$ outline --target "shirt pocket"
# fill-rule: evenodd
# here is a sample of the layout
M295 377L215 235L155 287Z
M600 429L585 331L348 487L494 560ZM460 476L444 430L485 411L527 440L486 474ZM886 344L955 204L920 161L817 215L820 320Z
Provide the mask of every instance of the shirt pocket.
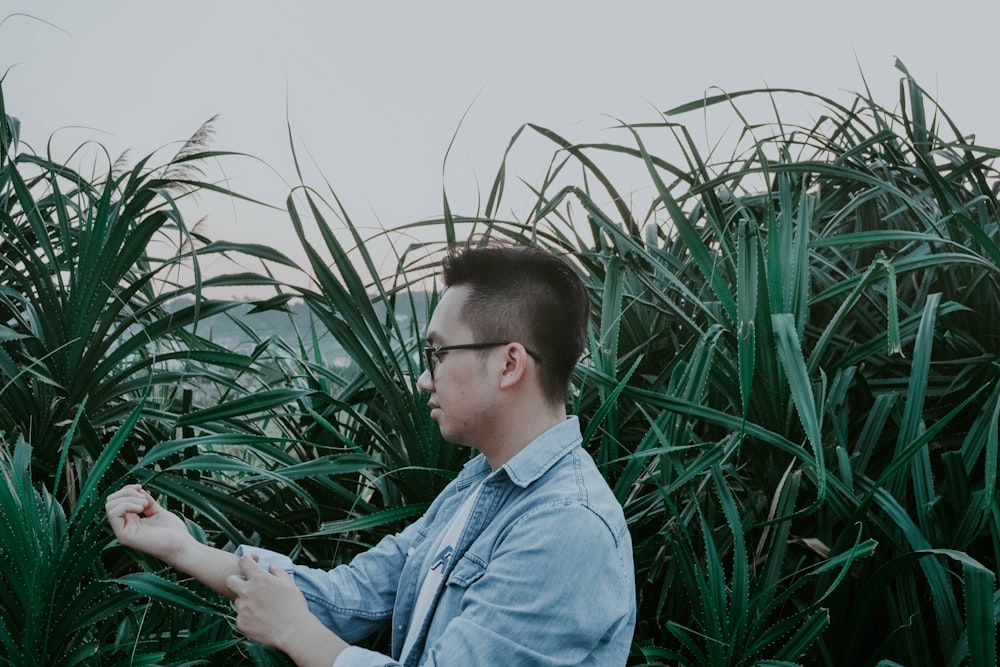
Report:
M466 553L457 563L449 575L447 581L447 585L465 588L469 587L482 577L485 572L485 565L486 564Z

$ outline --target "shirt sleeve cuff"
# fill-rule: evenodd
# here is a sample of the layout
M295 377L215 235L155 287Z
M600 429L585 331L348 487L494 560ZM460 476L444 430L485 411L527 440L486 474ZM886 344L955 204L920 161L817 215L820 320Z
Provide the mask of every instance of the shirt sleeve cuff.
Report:
M333 663L332 667L401 667L401 664L385 655L356 646L350 646L342 652Z
M245 545L241 545L233 552L238 556L248 555L257 556L258 563L262 569L267 570L271 564L275 564L281 569L291 574L294 568L293 562L288 556L262 548Z

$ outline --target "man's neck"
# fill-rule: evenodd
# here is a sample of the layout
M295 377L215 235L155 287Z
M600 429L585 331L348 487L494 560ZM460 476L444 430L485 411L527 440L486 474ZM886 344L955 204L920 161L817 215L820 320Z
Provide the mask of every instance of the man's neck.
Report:
M487 459L493 472L500 468L542 434L566 420L567 414L564 407L545 411L528 412L519 418L515 412L512 419L516 421L514 425L508 424L510 428L491 446L480 449Z

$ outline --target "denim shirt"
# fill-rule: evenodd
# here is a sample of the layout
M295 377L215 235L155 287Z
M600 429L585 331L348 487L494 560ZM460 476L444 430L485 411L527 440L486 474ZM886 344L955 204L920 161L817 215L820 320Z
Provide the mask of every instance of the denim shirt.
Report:
M635 623L636 605L631 541L621 507L590 457L582 448L579 421L573 416L540 436L494 473L482 454L471 460L417 521L346 564L329 571L293 565L286 556L243 545L238 552L257 554L265 570L272 562L289 572L319 620L346 641L352 643L392 623L392 656L399 656L421 583L436 554L430 553L454 513L481 481L482 488L444 572L444 580L406 664L425 666L515 665L520 666L589 665L607 667L626 664ZM339 656L333 667L371 667L402 664L390 657L352 645Z

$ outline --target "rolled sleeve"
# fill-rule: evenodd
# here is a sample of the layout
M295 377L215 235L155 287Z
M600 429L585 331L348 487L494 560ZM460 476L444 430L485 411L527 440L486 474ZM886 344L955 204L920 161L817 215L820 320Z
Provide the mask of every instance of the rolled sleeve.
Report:
M272 564L276 565L287 573L292 574L294 567L292 560L288 556L276 552L261 548L247 545L240 545L235 551L236 555L241 557L245 555L249 555L257 558L258 563L262 569L267 570Z
M356 646L351 646L343 651L334 662L332 667L400 667L401 663L393 660L385 655Z
M391 620L401 568L406 562L408 538L415 533L412 525L401 534L384 538L377 546L356 557L351 563L328 570L294 564L287 556L265 549L242 544L236 551L237 555L255 555L264 569L274 565L288 573L306 600L310 611L327 628L349 643L358 641L383 628Z

